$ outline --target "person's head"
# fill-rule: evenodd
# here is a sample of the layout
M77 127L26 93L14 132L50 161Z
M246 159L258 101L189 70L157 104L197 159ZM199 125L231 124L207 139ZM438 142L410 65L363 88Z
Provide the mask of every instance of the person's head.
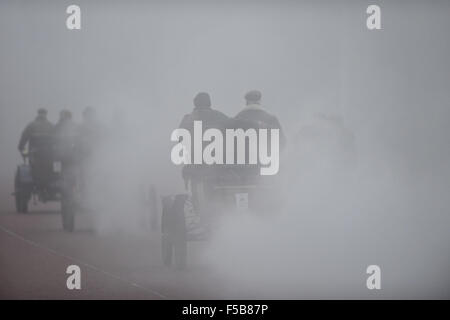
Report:
M199 92L194 98L193 103L194 101L194 106L198 108L210 108L211 106L211 100L209 94L205 92Z
M259 104L261 100L262 95L260 91L256 90L251 90L245 94L245 98L246 102L247 105L252 104Z
M59 115L60 119L60 121L66 121L72 119L72 114L69 110L65 109L61 110Z
M82 116L84 121L90 121L95 120L96 116L96 113L94 108L90 106L87 106L83 111Z
M44 108L39 108L37 112L37 116L40 118L46 118L47 116L47 110Z

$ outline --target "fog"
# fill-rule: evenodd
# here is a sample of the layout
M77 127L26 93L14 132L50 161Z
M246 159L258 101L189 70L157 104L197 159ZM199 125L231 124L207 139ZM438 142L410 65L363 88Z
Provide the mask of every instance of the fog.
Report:
M147 209L142 197L153 184L159 196L184 192L181 169L170 161L170 134L193 108L192 99L198 91L211 93L213 107L232 117L244 106L244 93L255 88L263 92L262 104L279 119L287 135L288 144L281 156L279 189L282 200L279 209L268 216L248 215L223 217L218 229L199 259L220 275L225 287L238 288L242 297L253 298L450 298L450 237L449 233L450 149L450 73L449 2L379 1L382 11L382 30L368 31L365 24L368 1L315 2L311 1L198 1L194 2L78 1L82 11L82 30L70 31L65 28L65 9L71 1L3 1L0 5L0 149L1 209L11 211L14 169L21 160L16 146L23 127L34 118L38 106L47 108L54 123L61 108L70 108L79 123L84 107L93 106L110 135L92 163L89 204L96 212L95 228L100 234L120 232L137 235L148 231ZM341 119L342 127L354 138L351 158L342 158L330 133L318 140L310 140L299 133L305 127L324 129L323 115ZM382 290L376 294L365 287L367 265L378 264L382 271Z

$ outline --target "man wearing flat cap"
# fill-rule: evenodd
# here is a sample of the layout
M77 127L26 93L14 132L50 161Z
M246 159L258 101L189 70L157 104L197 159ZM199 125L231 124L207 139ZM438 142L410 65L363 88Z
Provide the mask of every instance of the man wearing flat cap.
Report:
M245 98L246 104L243 109L235 117L235 119L241 121L245 121L249 123L253 123L256 129L264 128L271 129L279 129L280 143L280 150L285 146L286 140L284 133L277 117L267 112L261 104L262 93L257 90L251 90L245 94Z

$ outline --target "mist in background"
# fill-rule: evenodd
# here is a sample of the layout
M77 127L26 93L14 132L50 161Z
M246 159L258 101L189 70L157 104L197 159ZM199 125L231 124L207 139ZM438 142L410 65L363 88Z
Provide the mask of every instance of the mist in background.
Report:
M377 1L381 8L382 30L370 31L366 29L366 9L370 1L315 2L311 1L195 1L191 2L97 1L76 1L81 8L82 30L70 31L65 28L67 1L3 1L0 5L0 189L2 210L13 210L13 178L15 167L20 161L17 145L21 131L34 117L38 107L48 108L50 121L56 122L59 109L70 108L79 123L84 106L94 106L103 124L112 133L108 143L101 147L93 165L96 174L92 179L109 188L98 188L92 183L91 202L97 213L96 227L102 232L142 233L145 206L140 193L155 184L159 195L183 192L181 169L172 164L170 134L193 108L192 99L198 91L207 91L212 95L213 107L233 117L242 107L245 91L258 88L263 94L262 104L279 119L288 137L288 148L282 155L280 177L284 203L272 217L259 218L251 216L224 218L220 228L203 255L202 261L218 273L226 286L240 289L242 296L250 298L328 297L441 298L450 296L450 237L449 233L450 151L450 65L449 2ZM332 164L332 158L316 166L308 166L325 159L318 148L304 149L298 134L303 126L318 126L316 113L339 116L354 138L356 161L350 170ZM366 269L369 264L378 264L382 271L382 290L375 294L365 289Z

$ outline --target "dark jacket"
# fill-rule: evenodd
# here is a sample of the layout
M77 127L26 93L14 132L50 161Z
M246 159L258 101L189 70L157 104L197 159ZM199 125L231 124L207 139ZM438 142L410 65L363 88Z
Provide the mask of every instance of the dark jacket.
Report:
M58 159L65 163L70 162L74 162L75 158L75 151L79 130L78 126L70 119L61 120L55 125L54 130L55 155L57 159Z
M195 107L191 113L184 116L181 122L179 127L189 130L193 134L194 121L202 121L203 126L203 130L211 128L216 128L222 130L225 128L230 118L221 112L211 108L212 107Z
M46 117L42 116L37 116L35 120L28 124L22 133L19 143L18 148L22 153L28 142L28 150L34 150L51 148L52 142L52 138L54 127L52 123L48 121Z
M270 114L266 111L258 104L252 104L248 105L234 117L236 120L252 122L255 124L255 129L261 128L274 129L279 129L280 145L280 150L282 150L286 143L286 138L283 130L276 116Z
M215 128L221 130L223 134L230 120L230 118L221 112L213 109L210 107L195 107L191 113L184 116L179 126L179 127L187 130L191 133L191 137L193 137L194 121L202 121L202 127L203 131L211 128ZM218 170L215 166L190 164L183 167L183 176L185 180L195 177L201 177L218 174ZM193 156L194 144L191 144L191 156L192 162L194 161ZM208 144L204 142L202 150Z

